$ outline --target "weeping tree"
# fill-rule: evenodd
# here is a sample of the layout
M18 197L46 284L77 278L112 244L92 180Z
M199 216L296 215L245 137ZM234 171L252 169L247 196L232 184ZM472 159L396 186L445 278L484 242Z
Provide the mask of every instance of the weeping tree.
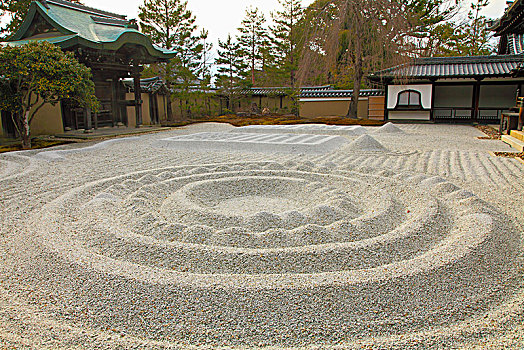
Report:
M77 61L71 53L65 53L58 47L47 42L32 42L22 46L5 46L0 48L0 109L10 112L18 134L22 140L23 149L31 149L30 126L36 115L46 104L55 105L63 99L69 99L78 103L82 107L89 108L95 112L98 108L98 102L95 96L95 90L90 69Z
M364 79L369 73L394 65L407 63L411 57L417 56L417 43L426 41L432 28L449 18L450 10L445 10L441 5L448 0L317 0L308 10L301 26L305 31L306 42L299 71L301 81L311 80L311 75L323 75L326 80L346 81L347 87L354 90L347 117L357 118L359 92L364 84ZM341 77L345 73L347 77Z

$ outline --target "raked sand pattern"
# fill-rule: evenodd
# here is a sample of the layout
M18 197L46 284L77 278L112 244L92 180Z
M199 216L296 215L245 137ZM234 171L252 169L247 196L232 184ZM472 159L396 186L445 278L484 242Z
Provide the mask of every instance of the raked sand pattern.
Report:
M340 136L317 135L313 134L300 134L296 135L283 133L279 134L238 133L210 132L204 132L190 135L172 137L160 140L155 144L158 147L193 150L214 150L237 151L277 152L296 153L324 153L337 148L348 141Z
M337 135L357 136L362 135L367 133L366 129L361 126L343 126L319 124L301 124L297 125L253 125L236 128L233 132L249 132L272 133L289 133L312 134Z
M276 133L256 133L247 138L225 126L206 124L81 148L70 146L55 150L2 156L0 213L0 346L18 348L86 349L291 348L487 348L521 348L524 344L523 334L524 288L522 284L523 166L514 160L494 158L486 151L505 148L499 141L482 142L474 128L428 125L417 128L389 125L381 129L366 128L365 135L331 136L293 133L275 140ZM292 144L294 139L304 147L282 151L279 144ZM320 152L312 147L321 147L333 137L338 141ZM454 146L462 139L466 140L464 151ZM433 165L435 153L444 166ZM193 150L188 146L194 139L200 143ZM218 146L229 140L231 150ZM475 162L485 164L482 172Z

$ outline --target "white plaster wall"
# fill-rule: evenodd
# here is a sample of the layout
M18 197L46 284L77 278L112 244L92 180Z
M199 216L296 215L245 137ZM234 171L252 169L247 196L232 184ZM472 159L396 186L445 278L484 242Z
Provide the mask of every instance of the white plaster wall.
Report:
M429 121L430 119L430 112L428 111L389 111L388 118L390 120L424 120Z
M413 90L417 91L421 93L421 103L423 108L427 109L431 109L432 107L431 103L432 99L432 84L409 84L407 85L388 85L388 98L387 109L395 109L397 102L399 93L406 90Z

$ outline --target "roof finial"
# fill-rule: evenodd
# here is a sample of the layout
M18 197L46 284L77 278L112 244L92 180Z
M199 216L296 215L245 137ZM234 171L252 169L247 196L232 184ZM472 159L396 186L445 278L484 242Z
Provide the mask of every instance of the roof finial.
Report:
M139 30L139 27L136 19L131 19L126 26L126 28L134 29Z
M46 0L40 0L41 3L45 8L50 9L50 8Z

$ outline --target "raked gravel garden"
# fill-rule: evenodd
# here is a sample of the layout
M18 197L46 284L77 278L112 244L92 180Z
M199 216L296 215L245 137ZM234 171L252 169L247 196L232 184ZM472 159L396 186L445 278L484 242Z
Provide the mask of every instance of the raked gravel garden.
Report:
M160 133L0 155L0 349L359 349L524 348L523 230L524 226L524 164L515 158L498 157L492 152L512 152L501 140L482 139L484 133L468 125L388 124L382 127L308 125L235 127L207 122Z

